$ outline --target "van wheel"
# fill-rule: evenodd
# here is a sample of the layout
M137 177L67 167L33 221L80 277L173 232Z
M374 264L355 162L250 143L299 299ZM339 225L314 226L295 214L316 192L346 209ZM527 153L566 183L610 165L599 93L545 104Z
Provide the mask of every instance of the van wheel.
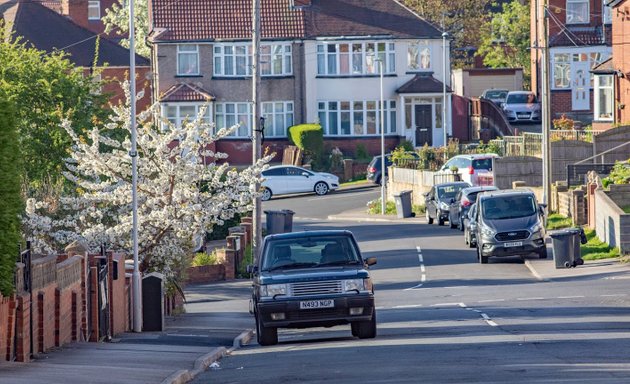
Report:
M451 229L453 229L457 228L457 223L455 223L452 221L451 220L450 215L449 217L449 225Z
M481 252L482 244L478 244L477 247L477 251L478 257L480 264L487 264L488 262L489 257L487 256L483 256Z
M433 218L431 218L428 210L426 210L425 213L428 224L433 224Z
M262 321L259 320L258 315L256 315L256 329L257 339L258 343L262 346L274 345L278 343L277 328L265 327L262 325Z
M375 338L377 329L376 324L376 313L374 310L371 320L351 323L351 328L353 336L360 338L360 339Z
M440 218L438 218L438 224L439 226L443 226L444 224L444 219Z

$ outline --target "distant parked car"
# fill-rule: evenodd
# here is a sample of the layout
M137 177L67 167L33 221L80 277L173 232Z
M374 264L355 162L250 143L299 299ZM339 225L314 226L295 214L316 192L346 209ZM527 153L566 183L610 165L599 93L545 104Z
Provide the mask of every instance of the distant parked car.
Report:
M476 223L477 207L477 203L472 204L470 208L466 214L463 219L464 232L464 236L465 244L472 248L476 247Z
M268 200L274 195L297 193L314 192L318 195L325 195L330 191L339 188L339 178L333 174L320 172L315 172L296 166L273 166L262 172L262 174L265 179L262 183L263 190L262 199L264 201Z
M541 106L533 92L529 91L514 91L508 93L505 101L502 105L502 109L508 120L512 122L541 122Z
M451 182L449 183L443 183L434 185L429 192L425 193L425 213L428 224L432 224L434 220L438 220L438 225L444 225L445 220L448 220L450 209L450 205L455 202L455 197L460 190L470 186L467 182Z
M471 206L475 203L477 196L480 192L498 190L498 188L494 186L477 186L473 187L465 188L458 192L455 198L455 203L450 206L449 223L451 228L457 228L462 231L464 231L463 220Z
M498 106L500 107L500 105L504 102L505 102L507 95L509 91L506 89L488 89L484 90L480 97L480 98L489 100L493 102Z
M378 156L374 156L368 165L366 172L366 176L367 180L380 185L382 179L381 164L381 158L382 158L379 154ZM387 179L388 173L387 168L393 164L390 152L385 155L385 180ZM415 152L405 152L408 154L415 160L419 159L419 155Z
M457 167L457 172L460 176L461 181L464 181L468 183L472 186L487 185L493 185L494 181L492 172L493 166L493 159L500 157L496 154L492 153L487 153L483 154L472 154L458 155L451 158L443 165L437 173L449 173L453 167Z

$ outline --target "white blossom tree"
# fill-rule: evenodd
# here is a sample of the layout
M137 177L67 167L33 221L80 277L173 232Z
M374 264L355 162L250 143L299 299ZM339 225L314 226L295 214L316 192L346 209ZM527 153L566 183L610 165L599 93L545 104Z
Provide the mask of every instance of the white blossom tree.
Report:
M161 129L150 121L157 106L140 114L137 119L138 167L138 224L139 256L143 270L157 270L168 275L173 272L173 266L193 250L206 233L236 214L253 210L253 200L259 192L254 187L256 181L261 182L261 173L271 158L266 156L253 165L239 171L222 161L228 156L207 149L213 142L226 136L237 127L223 128L214 133L212 125L203 122L204 109L191 120L175 126L167 121L168 129ZM24 224L36 252L53 252L78 239L85 240L93 250L105 242L109 247L132 254L132 177L129 109L128 104L113 107L113 117L102 129L93 128L87 137L77 136L70 121L64 121L63 126L73 140L74 145L66 162L68 170L64 175L78 186L78 197L67 196L51 202L28 200ZM114 130L122 130L126 135L110 135ZM125 136L117 140L110 137Z
M148 0L134 0L134 16L136 47L136 53L150 58L151 49L145 44L148 33L149 26L148 13ZM105 15L102 19L105 26L105 33L113 32L121 36L127 36L129 29L129 10L128 3L124 1L124 5L115 2L110 8L106 10ZM129 47L129 39L123 38L120 43L125 47Z

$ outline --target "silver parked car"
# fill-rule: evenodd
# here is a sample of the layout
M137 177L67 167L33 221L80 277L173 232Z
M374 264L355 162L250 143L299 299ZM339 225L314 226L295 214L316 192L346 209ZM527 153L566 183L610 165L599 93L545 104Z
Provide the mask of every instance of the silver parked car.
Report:
M513 91L508 93L505 101L501 106L508 120L512 122L541 122L541 106L533 92L529 91Z

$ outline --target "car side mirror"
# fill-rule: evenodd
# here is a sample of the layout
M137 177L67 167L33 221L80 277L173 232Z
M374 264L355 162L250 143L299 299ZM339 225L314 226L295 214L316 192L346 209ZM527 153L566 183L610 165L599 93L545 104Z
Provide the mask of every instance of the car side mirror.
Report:
M539 204L538 209L539 207L539 213L544 216L546 212L545 213L547 205L545 204Z
M377 264L377 258L375 257L367 257L369 258L365 259L365 264L369 266Z
M450 199L450 204L451 204L455 203L455 199L453 198Z
M304 176L308 178L309 176L310 175L306 172L304 172L303 171L302 176Z
M247 265L246 267L246 271L248 274L252 274L256 272L257 272L257 266L253 265Z

